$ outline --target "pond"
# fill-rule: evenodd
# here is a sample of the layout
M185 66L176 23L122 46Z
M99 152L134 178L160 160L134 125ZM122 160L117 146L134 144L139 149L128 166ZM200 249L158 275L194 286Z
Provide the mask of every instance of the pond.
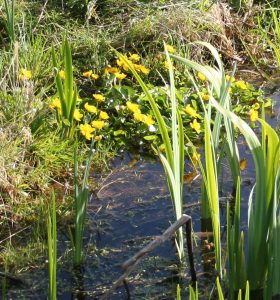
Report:
M58 232L58 257L60 257L58 264L58 299L98 299L109 290L112 284L122 273L121 264L150 242L155 236L163 233L174 221L172 204L170 198L163 169L158 161L147 161L140 155L132 155L125 152L121 157L117 158L112 165L112 171L99 183L99 189L91 195L88 207L88 219L85 238L86 250L86 261L83 269L75 272L72 267L69 236L68 232ZM180 285L182 299L186 299L188 294L187 288L191 281L188 264L182 266L178 265L174 240L166 242L143 259L127 280L128 286L118 288L108 295L107 299L176 299L176 288ZM200 290L200 299L207 299L214 285L216 277L214 269L214 251L211 238L201 235L200 204L201 175L194 176L192 165L187 161L184 192L185 213L192 217L195 236L194 244L195 264ZM7 282L7 299L46 299L48 294L48 272L46 260L42 259L41 266L22 273L20 278L21 282ZM247 213L247 199L254 183L254 168L250 153L241 137L239 141L241 148L241 158L247 161L246 167L242 173L242 227L246 235ZM224 163L223 172L219 183L224 187L220 195L222 226L221 230L222 236L226 238L225 226L226 212L226 203L231 197L232 188L228 167ZM272 94L275 103L274 114L269 116L269 122L275 129L279 124L280 92Z

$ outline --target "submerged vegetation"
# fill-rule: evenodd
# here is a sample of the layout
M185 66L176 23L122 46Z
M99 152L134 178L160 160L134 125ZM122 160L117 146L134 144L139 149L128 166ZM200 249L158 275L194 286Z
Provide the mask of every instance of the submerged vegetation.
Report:
M280 190L280 157L279 124L270 125L267 115L274 112L274 103L258 85L277 86L280 72L280 14L277 1L268 2L240 1L149 1L83 0L53 1L3 0L1 4L0 59L0 148L1 242L0 257L2 284L2 298L9 297L14 285L26 284L20 279L33 269L49 273L49 299L57 299L64 292L60 270L63 264L71 265L76 283L73 289L82 290L83 274L88 255L94 253L96 268L100 267L99 257L108 255L112 249L99 249L98 238L107 229L94 220L93 230L87 218L91 192L99 187L105 174L111 168L111 159L124 152L135 152L152 156L160 160L164 171L175 218L166 214L167 222L179 220L190 203L184 196L185 185L200 177L199 202L200 236L213 255L209 286L203 286L201 277L197 275L197 282L183 283L182 270L188 269L185 258L186 244L182 226L178 230L175 237L178 259L176 270L176 291L168 299L182 299L188 294L190 299L206 298L217 299L276 299L280 294L280 217L279 212ZM247 162L254 173L248 194L243 174ZM225 196L223 181L225 165L228 170L227 190L232 191ZM94 297L105 297L109 287L104 287ZM196 255L195 262L198 273L200 269L200 256ZM192 237L198 249L197 235L195 231ZM125 290L129 293L129 285L124 281ZM244 143L248 148L244 159ZM49 263L39 267L45 259ZM95 209L94 216L98 215L99 209ZM93 234L86 234L90 227ZM90 285L95 285L94 277Z

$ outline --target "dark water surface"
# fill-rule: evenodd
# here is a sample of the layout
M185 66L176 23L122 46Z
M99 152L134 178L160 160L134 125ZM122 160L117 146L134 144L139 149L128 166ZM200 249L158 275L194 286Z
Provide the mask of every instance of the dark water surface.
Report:
M60 257L58 264L58 299L66 300L75 299L99 299L101 295L109 289L112 284L122 273L120 265L152 240L154 236L162 234L174 221L173 210L163 170L159 162L148 162L140 158L125 154L122 159L117 159L111 173L101 181L99 190L90 198L88 209L88 222L86 226L85 242L86 246L86 259L84 269L80 272L73 272L71 265L71 255L69 237L68 233L59 233L58 240L58 253ZM189 265L179 268L174 241L170 240L144 258L127 280L131 299L176 299L176 286L180 283L182 294L182 299L187 299L187 288L190 282ZM24 284L10 286L7 299L46 299L48 294L48 274L46 261L42 261L42 268L31 270L26 274L22 274ZM213 287L215 276L213 261L214 254L210 242L198 236L195 241L195 262L201 296L200 299L207 299ZM192 216L194 233L201 231L199 198L200 194L201 176L190 182L186 183L184 189L185 213ZM254 167L249 151L241 137L240 139L241 159L247 159L247 165L242 174L243 187L242 192L242 227L246 232L247 216L247 199L254 183ZM223 188L221 199L222 236L225 238L226 201L230 199L232 186L228 167L224 164L220 184ZM269 118L269 122L275 129L279 124L280 92L271 96L275 102L274 116ZM127 291L122 287L110 294L107 299L128 299ZM188 162L186 168L186 174L194 171Z

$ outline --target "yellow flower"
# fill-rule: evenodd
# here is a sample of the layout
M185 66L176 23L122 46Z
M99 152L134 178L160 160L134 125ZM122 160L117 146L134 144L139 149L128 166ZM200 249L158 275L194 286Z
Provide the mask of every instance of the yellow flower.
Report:
M153 125L155 122L152 117L153 116L147 115L145 115L140 112L135 112L133 116L135 120L142 122L149 126Z
M59 74L59 77L63 80L65 80L65 71L64 70L60 70L58 74Z
M129 69L127 63L123 60L125 59L120 58L116 60L117 65L120 67L121 67L126 71L130 70ZM126 56L124 57L127 59L128 59Z
M257 121L258 117L258 111L257 111L253 109L252 108L249 112L249 116L251 121L253 122Z
M141 111L138 104L133 103L129 101L127 101L126 105L129 110L133 113L141 113Z
M195 167L197 167L198 164L200 160L200 154L195 151L194 153L193 151L192 157L192 161Z
M95 141L100 141L101 140L103 136L102 135L99 135L95 136L94 140L95 138Z
M31 70L23 69L21 69L19 74L18 76L19 80L31 79L32 78L32 74Z
M92 121L91 125L93 125L91 126L97 129L101 129L105 126L105 122L101 120L99 121L95 120L97 121Z
M121 80L125 78L126 76L126 74L117 72L118 73L113 74L115 75L117 79Z
M92 113L96 113L97 112L97 108L93 105L89 105L88 103L89 102L85 103L84 107L88 112Z
M153 116L148 115L144 115L144 119L143 123L144 123L149 126L153 125L155 122L152 117Z
M50 108L55 108L59 110L61 110L61 104L60 99L56 97L55 99L54 97L52 101L49 105Z
M140 112L139 113L138 111L134 113L133 116L135 120L142 122L144 122L145 116L145 115Z
M169 70L169 66L168 61L164 61L164 68L167 70ZM174 69L174 67L171 62L172 69Z
M129 58L131 60L136 62L140 60L140 56L137 54L131 54Z
M184 109L184 111L192 117L197 117L198 115L195 109L188 104Z
M74 115L73 116L76 121L81 121L81 119L83 116L82 112L81 114L79 110L80 109L75 109L74 111Z
M252 107L254 110L258 110L260 108L260 104L258 103L254 103L252 106Z
M95 80L96 80L100 77L99 76L98 74L93 74L95 73L91 74L91 78Z
M167 51L172 54L173 54L177 51L176 50L173 46L169 45L166 45Z
M206 77L203 73L199 72L198 72L197 76L199 80L204 81L206 80Z
M229 81L231 77L230 75L226 75L225 77L227 82L228 81ZM233 78L232 76L232 82L236 81L235 80L234 76Z
M100 114L99 115L102 120L106 120L109 119L109 115L105 112L104 111L100 111Z
M140 70L144 75L148 75L150 71L149 69L142 65L140 65Z
M208 94L202 94L201 96L204 101L209 101L210 97Z
M151 71L148 69L144 66L140 64L133 64L134 67L136 71L143 73L145 75L146 75Z
M88 70L90 71L83 72L82 76L83 74L83 77L90 78L91 77L93 72L91 71L93 70Z
M197 122L197 119L194 119L193 122L190 123L191 128L192 128L199 134L201 131L201 127L200 123Z
M235 84L236 87L242 89L243 90L247 89L247 84L243 81L237 81Z
M98 102L102 102L106 99L105 98L103 95L99 94L94 94L92 95L94 99Z
M93 136L93 134L92 134L95 130L95 128L91 127L89 124L85 123L86 124L81 124L80 127L81 134L88 140L92 140L91 139Z
M119 72L119 69L115 67L111 67L109 66L105 68L104 71L104 75L110 74L108 73L114 74Z

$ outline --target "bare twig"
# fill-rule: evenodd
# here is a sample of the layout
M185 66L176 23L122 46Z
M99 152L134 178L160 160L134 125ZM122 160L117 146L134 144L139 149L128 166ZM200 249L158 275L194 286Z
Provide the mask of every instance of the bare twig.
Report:
M183 214L181 218L171 225L162 235L158 236L146 246L139 251L132 257L122 264L122 268L124 269L124 273L120 276L107 293L99 299L102 300L107 299L108 295L112 293L116 289L124 284L127 290L127 284L126 279L139 263L145 256L167 240L171 238L180 227L186 224L187 247L190 267L191 277L193 281L196 281L196 274L194 266L193 252L192 239L191 235L192 233L192 228L191 217L187 215Z

